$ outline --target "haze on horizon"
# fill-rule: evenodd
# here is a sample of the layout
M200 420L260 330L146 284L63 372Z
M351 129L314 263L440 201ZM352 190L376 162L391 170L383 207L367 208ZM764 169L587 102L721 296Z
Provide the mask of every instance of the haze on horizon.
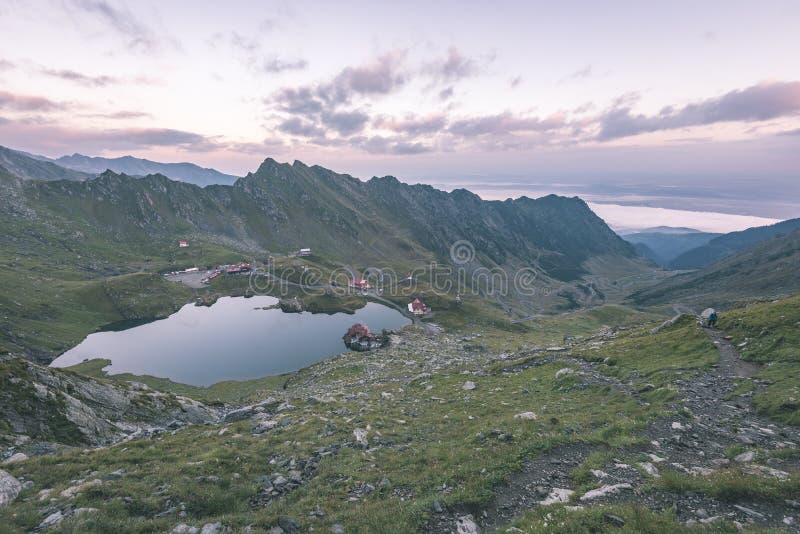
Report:
M464 186L488 198L555 193L581 195L605 218L620 215L616 228L641 215L632 210L650 208L656 224L692 225L687 210L707 213L695 228L726 230L747 224L800 216L800 66L795 54L800 48L800 4L794 1L673 3L519 2L414 2L399 6L359 2L108 2L104 0L8 0L0 4L0 145L53 157L75 152L112 157L130 154L160 161L189 161L239 175L255 169L266 156L321 165L359 176L394 174L405 181L431 183L447 189Z

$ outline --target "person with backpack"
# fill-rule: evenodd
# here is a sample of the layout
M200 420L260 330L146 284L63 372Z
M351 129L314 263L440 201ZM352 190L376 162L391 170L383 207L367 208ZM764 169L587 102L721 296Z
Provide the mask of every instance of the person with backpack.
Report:
M718 319L718 315L716 311L714 311L709 315L707 323L709 328L713 328L716 326Z

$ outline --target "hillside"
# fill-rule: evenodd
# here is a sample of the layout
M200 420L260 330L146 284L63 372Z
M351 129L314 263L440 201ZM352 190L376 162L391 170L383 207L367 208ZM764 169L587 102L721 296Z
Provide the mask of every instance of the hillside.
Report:
M637 258L631 246L616 235L579 198L550 197L487 202L466 191L443 192L428 186L403 184L393 177L374 178L366 182L316 166L281 164L268 158L258 169L230 186L212 185L204 188L158 175L134 178L109 171L85 182L22 180L0 169L0 201L4 208L0 220L6 230L0 238L2 276L11 290L0 299L5 325L0 343L47 358L107 322L146 315L148 309L160 315L174 309L189 292L179 286L164 288L154 273L185 267L288 254L307 246L328 266L361 269L371 266L393 269L401 277L414 268L429 268L432 262L454 265L450 248L461 240L466 256L460 266L467 270L498 269L512 276L518 267L534 268L537 287L548 288L546 299L520 295L509 282L507 300L526 298L526 309L538 313L546 306L556 309L575 309L586 299L603 302L604 294L587 286L580 289L583 277L602 274L595 265L613 265L616 277L651 269ZM141 292L159 296L154 307L139 299L134 306L120 307L105 298L96 301L102 312L82 295L108 280L126 285L123 275L142 272ZM190 240L191 248L177 249L177 241ZM13 311L24 301L27 312L21 315Z
M696 305L702 307L725 307L737 302L755 298L765 298L788 295L800 291L800 243L800 229L785 236L774 237L721 260L698 271L674 276L652 287L639 290L631 295L631 300L640 305L651 305L661 303Z
M722 234L699 232L690 232L685 229L676 229L676 232L659 231L649 232L641 232L622 235L623 239L635 245L644 245L653 253L649 256L645 248L639 253L655 261L660 265L666 266L679 256L688 251L707 244L710 240Z
M714 238L704 245L684 252L670 262L668 267L677 270L700 269L757 243L779 235L784 235L800 228L800 218L783 221L773 225L751 228L746 230L725 234Z
M220 172L211 168L204 168L191 163L165 163L129 156L115 158L91 157L76 153L70 156L63 156L53 161L58 165L81 172L96 175L108 170L132 176L144 176L152 174L161 174L174 180L186 182L201 186L216 184L222 184L229 185L234 183L238 177Z
M298 371L291 380L244 393L216 423L143 433L119 446L45 451L20 432L2 455L12 461L0 469L6 506L0 506L0 519L9 531L107 532L122 529L147 532L241 532L474 532L497 529L530 534L558 531L579 532L682 532L707 525L713 532L778 531L794 521L800 490L797 428L767 417L790 418L797 387L797 354L778 349L759 357L760 361L780 361L786 379L778 384L781 407L770 407L769 368L749 368L722 332L707 332L685 315L658 329L655 324L603 329L556 350L535 349L536 334L505 334L502 345L467 354L464 347L486 339L464 332L431 336L411 327L395 335L391 346L368 355L350 352ZM720 328L730 329L739 345L757 336L762 347L774 342L782 331L760 334L775 319L788 332L800 318L796 299L723 316ZM15 387L57 396L59 384L14 370ZM89 380L61 371L51 371L58 380Z
M34 157L29 154L0 146L0 165L9 172L18 177L24 179L47 180L66 180L81 181L90 178L92 174L63 167L52 162L40 158Z

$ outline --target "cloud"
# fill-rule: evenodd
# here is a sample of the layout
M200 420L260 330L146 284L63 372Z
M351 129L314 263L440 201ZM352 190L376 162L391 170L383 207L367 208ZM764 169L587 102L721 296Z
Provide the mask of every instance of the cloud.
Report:
M15 68L16 66L14 63L8 60L4 59L0 59L0 71L5 70L10 70Z
M77 83L86 86L100 87L120 83L120 80L116 77L104 75L96 76L88 75L75 71L67 69L54 69L42 68L38 71L47 76Z
M317 126L315 122L296 117L292 117L281 122L278 126L278 130L284 133L296 136L309 137L325 137L325 130Z
M521 84L522 80L523 80L521 76L516 76L509 80L509 85L511 88L515 88Z
M561 128L567 125L566 117L561 114L555 114L543 119L535 117L517 117L508 111L500 114L475 117L455 121L449 126L448 131L453 134L465 137L470 137L488 135L501 135L520 132L546 132Z
M303 70L308 67L308 63L305 59L283 60L276 57L272 57L264 60L262 67L265 72L272 73L280 73L286 71Z
M292 114L304 115L304 116L316 114L321 112L323 108L323 103L311 87L301 87L297 88L282 88L270 99L268 99L264 102L277 104L278 108L282 111Z
M135 111L120 110L115 112L107 113L97 113L85 114L84 116L95 118L117 119L122 120L142 118L151 117L152 115L150 113Z
M456 47L450 47L445 58L426 64L423 68L423 72L427 73L437 80L444 82L451 82L476 75L482 69L476 60L465 56Z
M405 50L395 50L384 54L364 65L356 67L346 67L329 83L320 85L317 89L317 94L323 99L336 104L349 103L355 96L384 95L391 93L404 85L408 78L401 68L406 54Z
M321 120L324 125L334 130L338 133L343 136L351 135L358 132L362 131L369 119L368 115L360 111L341 111L337 112L326 112L322 114Z
M559 80L559 84L562 84L571 81L589 78L593 75L593 69L592 65L587 65L582 68L575 71L565 76Z
M453 96L454 92L454 88L451 86L440 91L438 97L439 95L440 100L447 100Z
M399 119L383 118L376 121L375 124L378 127L409 135L421 135L439 132L443 130L447 122L445 115L441 114L435 114L421 117L412 116L405 119Z
M0 109L16 111L52 111L64 109L64 104L55 102L45 97L30 95L23 95L0 91Z
M161 40L154 31L135 17L128 9L111 5L104 0L72 0L73 5L83 12L93 15L112 28L114 32L125 37L130 48L149 53L154 52L160 48Z
M778 133L777 135L782 136L800 136L800 129L792 129L794 130L783 131Z
M351 139L351 144L371 154L411 155L433 151L432 147L416 142L411 142L380 136L372 136L370 137L359 137Z
M765 82L744 89L731 91L719 97L708 99L678 108L670 106L663 108L657 115L632 114L630 105L623 103L614 107L599 117L599 128L598 139L607 140L631 136L644 133L733 121L760 121L800 114L800 82Z

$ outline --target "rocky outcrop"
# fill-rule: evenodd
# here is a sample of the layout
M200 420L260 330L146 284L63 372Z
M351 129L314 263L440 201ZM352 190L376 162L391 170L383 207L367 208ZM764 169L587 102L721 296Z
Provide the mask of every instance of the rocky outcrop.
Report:
M216 410L194 400L153 390L143 384L136 383L122 384L97 380L66 371L41 366L19 358L0 359L0 419L8 425L8 435L0 434L0 443L49 442L70 445L98 445L107 444L134 435L156 431L160 428L175 428L189 424L200 424L218 420L218 415Z
M5 471L0 470L0 509L8 505L16 499L22 488L22 484L14 477Z

